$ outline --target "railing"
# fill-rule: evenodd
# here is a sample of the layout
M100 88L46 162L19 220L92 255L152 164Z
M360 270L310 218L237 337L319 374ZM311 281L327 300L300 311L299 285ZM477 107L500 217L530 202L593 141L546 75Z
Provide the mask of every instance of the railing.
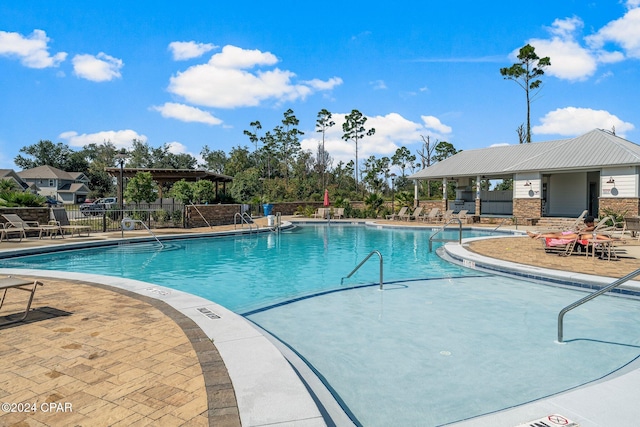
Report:
M450 218L440 229L430 236L429 241L429 252L432 252L432 244L434 241L439 242L451 242L456 241L451 239L435 239L434 237L439 234L445 230L446 226L455 221L459 222L459 230L458 243L461 244L462 236L462 221L458 218Z
M240 223L241 225L245 223L249 226L249 230L251 233L252 229L253 220L250 216L250 215L245 212L241 213L235 213L234 218L234 229L238 228L237 227L237 222L238 218L240 219Z
M211 226L209 222L208 222L204 216L199 210L195 204L191 203L191 205L204 221L210 229L211 227Z
M379 285L379 290L383 290L383 256L378 250L374 250L366 257L346 276L341 279L341 285L343 284L344 280L350 278L369 258L375 254L379 255L379 268L380 272Z
M147 225L142 221L128 218L124 218L121 222L121 237L124 238L124 231L126 230L130 231L135 229L135 224L138 223L142 224L146 229L160 245L164 249L164 245Z
M595 292L594 292L562 309L558 316L558 342L561 343L563 342L563 319L565 314L569 311L595 298L600 295L605 293L609 291L639 275L640 275L640 269L639 269L613 282L609 285Z
M497 230L507 221L515 221L515 227L516 231L518 227L517 217L513 217L509 218L505 218L501 221L497 227L492 230L492 231L496 231Z
M141 204L138 206L132 205L126 206L121 210L115 207L95 210L80 210L78 205L72 205L64 206L71 224L90 226L92 231L99 232L119 231L122 219L127 217L142 221L151 229L164 228L172 228L176 227L181 228L184 226L184 205L177 203L165 204Z

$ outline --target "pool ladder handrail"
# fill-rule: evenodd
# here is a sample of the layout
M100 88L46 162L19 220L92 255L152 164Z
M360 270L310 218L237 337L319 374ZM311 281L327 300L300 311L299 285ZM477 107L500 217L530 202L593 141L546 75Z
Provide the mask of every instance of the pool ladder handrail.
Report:
M603 288L590 294L583 298L567 306L560 311L558 317L558 343L563 343L563 319L565 314L569 311L595 298L600 295L605 293L619 286L637 276L640 275L640 268L615 281Z
M134 223L139 223L143 225L145 229L149 232L156 241L160 244L161 248L164 248L164 245L153 232L145 223L144 221L136 219L132 219L126 218L122 220L121 224L125 221L131 221ZM124 227L121 226L121 235L123 239L124 237Z
M237 227L237 219L239 216L240 220L240 224L246 223L249 227L249 231L251 234L253 227L252 228L253 219L249 214L245 212L240 213L236 212L234 216L234 229L238 228Z
M191 205L201 217L207 225L209 228L213 228L204 216L199 210L196 205L192 202L191 201Z
M379 282L379 290L383 290L383 257L379 250L374 250L366 256L349 274L341 279L341 285L343 285L344 279L348 279L370 258L375 254L377 254L379 258L379 269L380 273Z
M518 225L517 218L516 216L512 217L505 218L500 222L498 226L493 229L492 231L495 231L499 229L506 221L510 220L515 223L515 227L516 231L518 229Z
M274 216L275 216L275 225L271 228L271 231L276 232L280 232L282 224L281 213L282 212L276 212Z
M434 237L445 230L446 226L455 221L459 222L459 230L458 243L461 244L462 238L462 221L458 218L451 218L441 227L434 233L429 237L429 252L432 252L432 241L441 242L454 242L457 240L447 239L434 239Z

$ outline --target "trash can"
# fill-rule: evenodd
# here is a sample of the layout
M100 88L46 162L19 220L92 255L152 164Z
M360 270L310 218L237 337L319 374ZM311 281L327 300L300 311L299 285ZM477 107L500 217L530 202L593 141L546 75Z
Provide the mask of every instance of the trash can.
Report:
M274 227L275 225L275 216L273 215L268 215L267 218L267 223L269 227Z
M263 204L263 212L264 216L270 216L273 209L273 204Z

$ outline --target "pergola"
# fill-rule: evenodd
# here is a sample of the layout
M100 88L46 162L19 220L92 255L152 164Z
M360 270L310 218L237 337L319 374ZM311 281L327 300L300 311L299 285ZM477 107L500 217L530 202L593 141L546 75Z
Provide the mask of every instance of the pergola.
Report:
M149 168L129 168L111 167L104 170L111 176L117 178L118 198L119 202L123 200L121 178L130 178L134 176L139 172L149 172L153 180L158 184L159 192L159 198L163 198L162 189L165 184L172 184L180 180L191 181L208 180L215 183L216 193L217 197L220 183L222 183L222 192L226 194L226 183L234 181L232 177L200 169L171 169Z

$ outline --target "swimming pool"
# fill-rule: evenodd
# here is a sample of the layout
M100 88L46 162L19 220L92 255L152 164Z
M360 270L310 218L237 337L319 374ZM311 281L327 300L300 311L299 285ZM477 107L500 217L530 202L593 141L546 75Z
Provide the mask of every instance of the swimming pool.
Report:
M625 365L638 356L640 345L637 301L608 297L598 298L566 318L567 345L555 344L556 314L563 307L581 297L584 293L486 275L446 263L428 252L427 230L396 230L334 225L304 227L291 234L211 239L169 243L167 251L157 251L151 246L128 246L63 253L0 261L2 267L53 269L120 275L189 291L233 308L289 344L319 372L352 413L356 423L368 426L407 425L440 425L517 405L595 380ZM374 248L385 256L385 289L379 292L376 285L326 293L339 287L340 279ZM377 259L372 259L349 283L375 283L378 279ZM298 299L302 294L313 297Z

